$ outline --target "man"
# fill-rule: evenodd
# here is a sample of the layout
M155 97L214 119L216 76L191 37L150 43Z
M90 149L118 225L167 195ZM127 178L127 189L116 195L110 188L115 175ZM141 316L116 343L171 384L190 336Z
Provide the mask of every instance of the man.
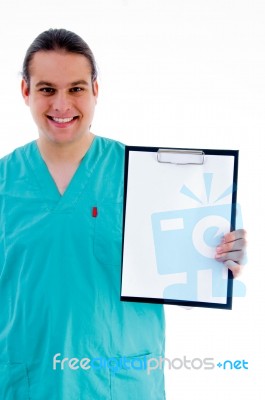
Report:
M110 399L117 400L159 400L165 398L163 370L159 368L148 375L144 367L150 358L164 356L164 315L162 305L119 302L121 254L124 146L117 142L96 136L90 130L98 95L97 71L93 54L85 42L73 33L62 29L45 31L37 37L27 51L23 68L22 94L38 128L40 138L14 151L0 161L0 329L0 399L63 400ZM216 253L221 262L229 260L229 266L236 275L239 271L245 243L244 231L237 231L227 235Z

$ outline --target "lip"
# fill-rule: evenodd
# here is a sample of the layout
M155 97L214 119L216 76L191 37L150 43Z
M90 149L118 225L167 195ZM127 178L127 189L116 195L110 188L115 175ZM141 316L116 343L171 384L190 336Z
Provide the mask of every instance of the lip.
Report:
M61 128L66 128L71 126L78 120L79 116L58 117L56 116L46 115L47 119L48 119L49 123L56 127Z

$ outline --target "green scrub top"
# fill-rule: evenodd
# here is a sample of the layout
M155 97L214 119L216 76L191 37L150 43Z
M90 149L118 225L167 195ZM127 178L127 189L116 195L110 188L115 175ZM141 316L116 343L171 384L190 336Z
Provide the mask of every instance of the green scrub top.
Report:
M39 151L36 141L27 144L0 160L0 400L161 400L165 398L163 368L160 358L164 357L164 317L163 306L156 304L120 302L123 191L124 147L121 143L101 137L96 137L81 162L65 193L60 194ZM148 365L157 366L149 371Z

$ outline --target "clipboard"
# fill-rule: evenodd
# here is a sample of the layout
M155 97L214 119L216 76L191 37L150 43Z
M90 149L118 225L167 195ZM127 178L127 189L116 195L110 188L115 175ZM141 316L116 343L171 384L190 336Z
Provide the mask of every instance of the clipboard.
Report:
M236 206L239 152L235 150L189 149L125 146L125 170L122 255L121 286L120 301L128 301L227 309L232 309L233 283L233 273L214 258L215 250L223 235L235 229L236 221Z

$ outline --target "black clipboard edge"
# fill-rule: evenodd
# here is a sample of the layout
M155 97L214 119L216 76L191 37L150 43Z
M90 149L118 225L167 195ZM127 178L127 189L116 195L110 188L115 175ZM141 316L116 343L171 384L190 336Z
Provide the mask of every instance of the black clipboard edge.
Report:
M120 297L120 301L151 303L155 304L174 305L195 307L206 308L210 308L232 310L233 290L233 280L234 278L231 270L228 270L227 300L227 302L223 304L219 303L198 302L158 298L152 298L136 297L122 296L122 285L123 263L124 236L126 211L127 189L128 177L129 155L130 151L139 151L156 152L160 149L184 150L184 148L157 147L139 146L132 146L126 145L125 148L124 173L124 187L123 222L122 251L121 264ZM231 214L230 231L234 231L236 224L236 217L238 174L239 150L204 149L192 148L185 148L185 150L198 151L203 151L207 155L219 155L234 156L233 184L232 205Z
M221 309L232 310L232 302L230 301L226 301L228 302L223 304L221 303L213 303L203 302L195 301L197 302L190 301L178 300L159 298L134 297L124 296L120 296L121 301L132 302L150 303L155 304L171 305L184 306L192 307L205 308L216 308Z

